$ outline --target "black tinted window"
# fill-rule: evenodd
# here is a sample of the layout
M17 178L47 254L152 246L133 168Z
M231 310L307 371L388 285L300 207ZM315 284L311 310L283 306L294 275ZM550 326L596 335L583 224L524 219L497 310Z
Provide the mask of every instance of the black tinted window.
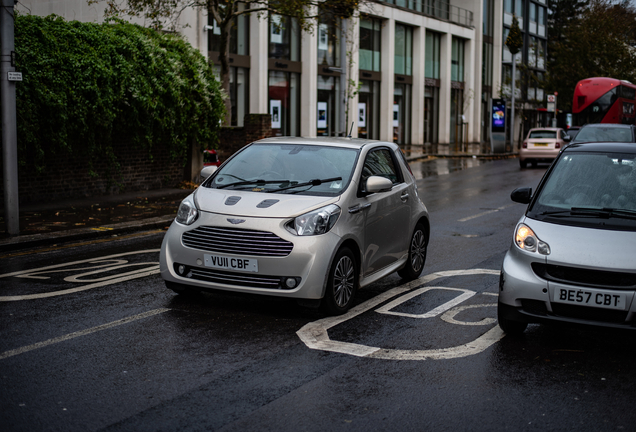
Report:
M367 156L363 169L362 178L364 185L368 176L379 176L384 177L390 180L395 184L400 182L400 179L390 152L388 149L381 149L370 152Z

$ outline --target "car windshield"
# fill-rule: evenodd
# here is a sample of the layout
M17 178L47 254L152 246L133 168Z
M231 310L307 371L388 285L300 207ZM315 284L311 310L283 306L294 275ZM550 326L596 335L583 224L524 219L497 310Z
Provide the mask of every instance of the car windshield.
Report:
M631 142L633 141L631 128L623 127L613 127L610 126L606 127L583 127L576 136L574 141L579 142Z
M349 148L329 146L259 143L247 147L226 162L221 169L217 171L211 181L206 183L205 187L233 190L249 190L257 192L333 196L339 195L347 186L352 176L358 155L358 150Z
M630 227L636 230L636 171L635 154L600 153L570 153L560 158L544 183L528 213L529 217L541 220L548 219L552 222L569 224L574 220L581 226L598 226L609 229Z
M528 138L531 139L555 139L556 137L556 131L544 130L536 130L530 132Z

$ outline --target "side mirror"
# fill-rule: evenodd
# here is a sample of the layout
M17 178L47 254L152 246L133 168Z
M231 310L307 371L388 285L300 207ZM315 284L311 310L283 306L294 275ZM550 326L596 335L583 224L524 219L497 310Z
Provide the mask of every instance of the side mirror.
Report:
M562 138L564 142L569 142L573 139L572 138L569 134L564 134L563 138Z
M527 204L530 203L532 195L532 188L517 188L511 193L511 197L512 201L523 204Z
M206 179L215 172L218 168L218 167L213 165L211 166L207 166L202 169L200 173L202 180L204 180Z
M392 189L393 185L392 181L384 177L376 176L369 176L366 182L365 189L367 193L372 193L388 191Z

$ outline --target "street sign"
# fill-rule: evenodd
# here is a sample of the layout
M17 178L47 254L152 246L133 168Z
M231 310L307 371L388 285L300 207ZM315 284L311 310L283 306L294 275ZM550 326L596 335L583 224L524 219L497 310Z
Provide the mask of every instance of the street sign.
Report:
M548 102L547 105L547 112L555 112L555 105L557 105L553 102Z
M22 81L22 73L20 72L8 72L8 81Z
M556 95L550 94L548 94L547 97L547 102L550 103L555 103L556 101Z

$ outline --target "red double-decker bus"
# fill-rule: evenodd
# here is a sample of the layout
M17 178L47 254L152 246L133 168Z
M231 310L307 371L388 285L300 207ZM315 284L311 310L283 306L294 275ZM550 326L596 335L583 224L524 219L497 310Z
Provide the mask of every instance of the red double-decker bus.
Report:
M596 77L582 80L577 83L574 93L572 109L575 125L582 125L590 123L611 123L636 124L636 119L634 107L636 102L636 86L626 81L610 78Z

